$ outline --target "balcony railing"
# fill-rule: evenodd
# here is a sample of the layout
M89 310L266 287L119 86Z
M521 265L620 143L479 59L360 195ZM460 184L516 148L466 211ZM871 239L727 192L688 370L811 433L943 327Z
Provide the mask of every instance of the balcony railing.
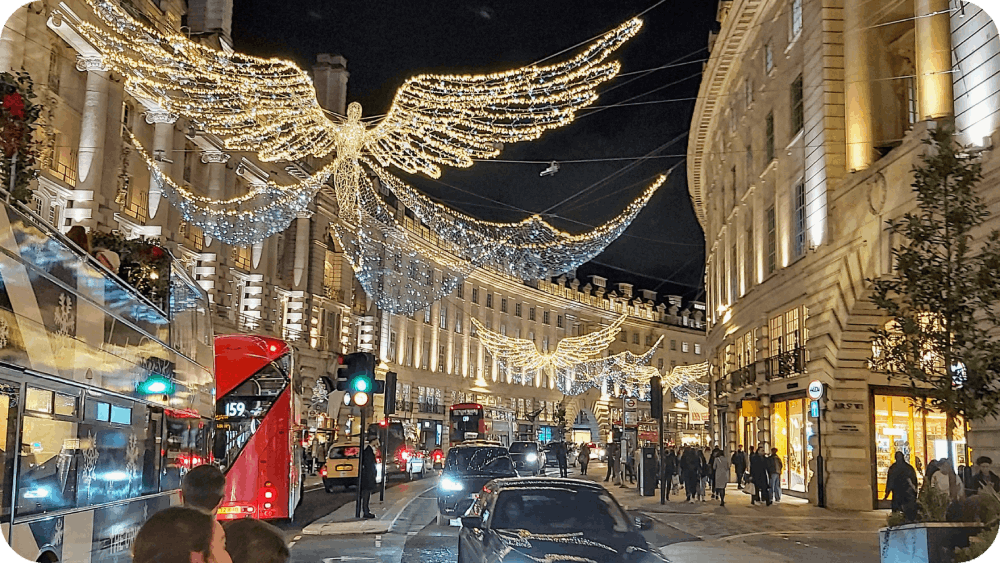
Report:
M396 412L413 412L413 401L408 401L396 400Z
M805 369L805 349L801 347L800 347L778 354L769 358L765 361L766 369L765 377L769 381L777 379L785 378L804 373Z
M715 388L715 394L717 398L723 397L727 392L726 383L725 379L719 379L714 382Z
M421 413L440 414L444 414L444 406L430 403L418 403L419 407L418 411Z
M757 383L757 363L752 363L729 374L731 387L734 391Z

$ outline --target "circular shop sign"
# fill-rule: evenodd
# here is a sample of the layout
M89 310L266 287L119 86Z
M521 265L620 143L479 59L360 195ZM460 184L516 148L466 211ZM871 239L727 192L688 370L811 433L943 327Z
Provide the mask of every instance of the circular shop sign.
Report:
M814 380L809 383L807 392L809 397L814 400L819 400L823 395L823 391L824 391L822 382L818 380Z
M627 408L636 408L637 405L637 401L633 398L627 398L625 402Z

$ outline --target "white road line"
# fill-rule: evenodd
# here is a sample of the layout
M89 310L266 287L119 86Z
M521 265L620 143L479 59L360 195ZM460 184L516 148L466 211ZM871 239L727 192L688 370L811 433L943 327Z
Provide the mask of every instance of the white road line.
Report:
M712 539L721 540L731 540L763 535L774 535L787 534L791 535L814 534L830 535L833 534L878 534L877 530L832 531L822 530L795 530L793 531L764 531L724 536Z
M301 534L293 537L294 542L295 541L299 541L297 540L301 539L302 535Z
M290 542L289 541L288 547L291 548L295 545L296 542L294 541Z
M305 492L309 492L315 490L316 490L324 488L324 486L323 485L319 485L304 490Z

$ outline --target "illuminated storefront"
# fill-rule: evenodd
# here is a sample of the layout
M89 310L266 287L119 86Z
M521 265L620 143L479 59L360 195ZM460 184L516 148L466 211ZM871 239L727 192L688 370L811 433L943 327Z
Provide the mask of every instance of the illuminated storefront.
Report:
M758 431L760 428L759 419L761 411L760 401L756 400L743 400L737 411L737 436L736 441L738 446L742 445L745 451L749 452L756 448L758 441Z
M781 488L797 492L806 492L812 473L809 463L813 455L813 449L808 442L814 431L813 422L808 415L808 400L802 395L792 398L784 399L777 397L772 400L770 423L772 447L776 448L783 462L783 470L781 476Z
M907 390L877 387L872 393L874 421L873 428L873 454L876 460L875 473L877 500L880 504L885 495L886 479L889 467L893 462L897 451L902 452L908 461L916 470L918 482L922 482L928 461L948 457L945 414L933 409L923 409L919 400L906 396ZM966 464L966 455L964 423L961 419L956 419L953 434L953 458L957 467Z

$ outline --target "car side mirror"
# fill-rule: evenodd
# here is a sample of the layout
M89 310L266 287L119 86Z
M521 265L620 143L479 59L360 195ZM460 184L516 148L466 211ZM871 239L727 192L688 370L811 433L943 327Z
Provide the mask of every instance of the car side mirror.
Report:
M653 520L651 517L643 515L636 515L634 520L636 527L640 530L651 530L653 527Z
M463 516L461 519L462 525L463 527L473 529L478 529L482 528L483 522L481 516Z

